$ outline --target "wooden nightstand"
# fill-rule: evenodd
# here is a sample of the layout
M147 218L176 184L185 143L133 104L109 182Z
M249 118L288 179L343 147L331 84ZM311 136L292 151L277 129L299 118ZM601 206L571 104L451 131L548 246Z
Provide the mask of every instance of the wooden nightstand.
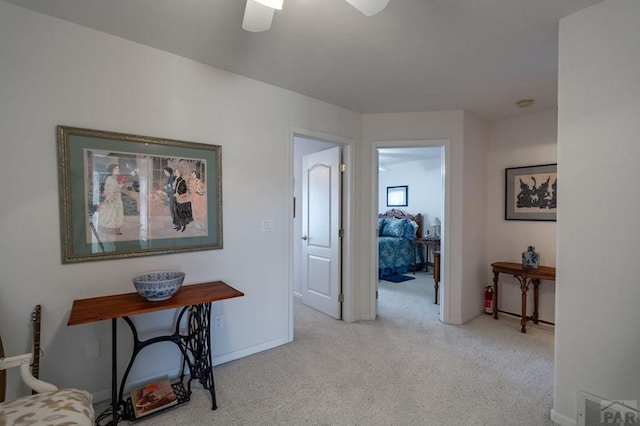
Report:
M434 299L434 304L438 304L439 287L440 279L440 251L433 251L434 261L434 271L433 273L435 294Z
M426 238L416 238L414 241L414 273L417 268L415 267L417 260L417 255L418 245L422 250L422 247L426 247L425 268L425 272L428 272L429 265L433 266L433 263L429 261L430 257L429 255L431 246L440 248L440 237L428 237Z

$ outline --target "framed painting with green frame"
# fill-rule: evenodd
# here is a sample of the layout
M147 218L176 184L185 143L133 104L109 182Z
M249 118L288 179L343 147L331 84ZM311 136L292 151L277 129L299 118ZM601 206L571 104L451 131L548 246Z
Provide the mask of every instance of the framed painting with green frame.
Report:
M215 145L64 126L57 126L62 263L66 263L174 253L222 248L222 221L221 146Z

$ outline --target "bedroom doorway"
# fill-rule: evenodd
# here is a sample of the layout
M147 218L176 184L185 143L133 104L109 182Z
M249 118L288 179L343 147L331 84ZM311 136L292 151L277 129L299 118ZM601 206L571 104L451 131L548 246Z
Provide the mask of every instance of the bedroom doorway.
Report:
M435 283L433 278L434 268L434 252L443 253L445 221L446 217L445 204L444 141L407 141L403 142L378 142L376 148L377 204L374 200L377 216L391 213L392 209L398 210L423 222L415 234L416 238L429 239L428 244L416 244L416 240L410 241L395 241L395 229L382 226L377 227L380 238L377 242L377 295L387 308L396 298L394 293L403 292L421 299L421 303L410 305L417 309L429 309L442 321L443 315L442 308L444 304L443 277L441 276L436 305ZM402 188L403 194L401 202L393 198L398 188ZM441 266L446 260L440 255ZM385 219L377 223L384 225ZM398 309L408 309L404 305Z

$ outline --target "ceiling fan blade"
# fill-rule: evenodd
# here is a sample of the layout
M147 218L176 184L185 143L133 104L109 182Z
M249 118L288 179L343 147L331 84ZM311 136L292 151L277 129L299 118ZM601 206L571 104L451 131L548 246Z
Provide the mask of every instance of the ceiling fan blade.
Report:
M274 13L274 9L259 3L254 0L247 0L245 10L242 26L244 30L252 32L260 32L268 30L271 26Z
M390 0L345 0L352 6L358 10L362 13L367 16L371 16L381 11L386 7Z

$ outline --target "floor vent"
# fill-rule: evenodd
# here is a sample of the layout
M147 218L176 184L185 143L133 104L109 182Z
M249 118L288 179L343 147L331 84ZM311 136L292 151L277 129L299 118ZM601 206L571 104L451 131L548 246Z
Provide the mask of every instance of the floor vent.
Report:
M610 400L582 391L578 391L578 426L640 426L640 417L637 400Z

